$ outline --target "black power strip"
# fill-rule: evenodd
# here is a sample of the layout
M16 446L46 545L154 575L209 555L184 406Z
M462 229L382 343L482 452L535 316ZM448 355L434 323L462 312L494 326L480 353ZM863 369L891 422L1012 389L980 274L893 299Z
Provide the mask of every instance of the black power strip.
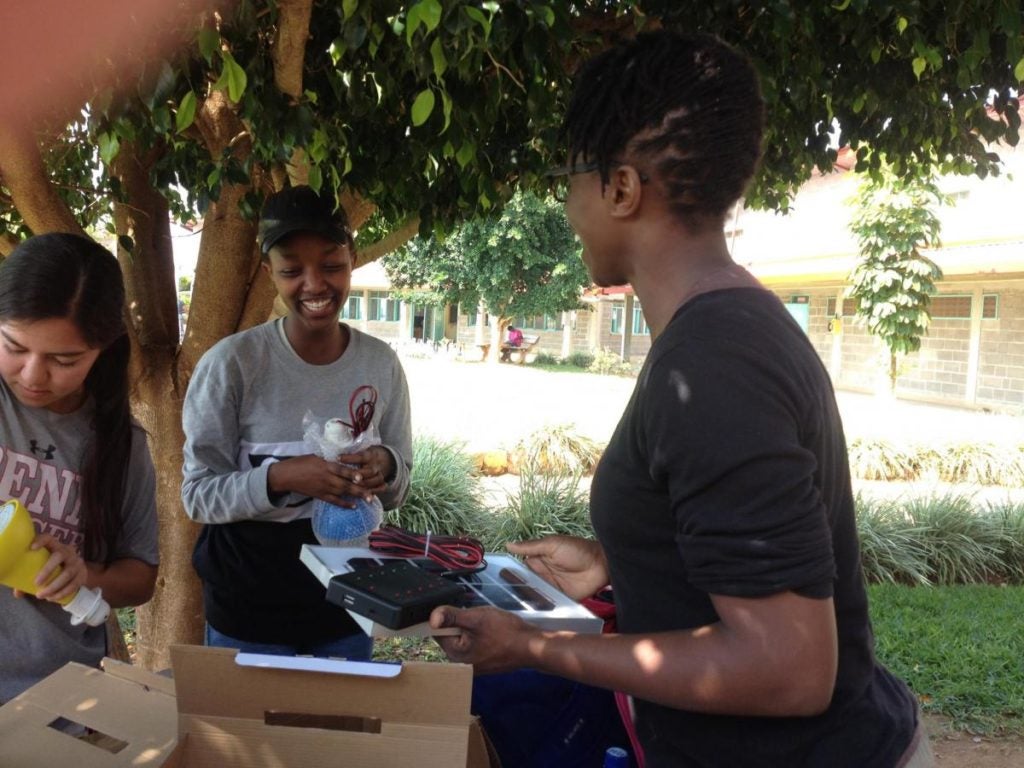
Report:
M427 620L432 610L439 605L454 603L463 595L464 590L462 586L443 577L429 573L404 560L395 560L378 567L333 576L328 584L326 600L391 629L401 629Z

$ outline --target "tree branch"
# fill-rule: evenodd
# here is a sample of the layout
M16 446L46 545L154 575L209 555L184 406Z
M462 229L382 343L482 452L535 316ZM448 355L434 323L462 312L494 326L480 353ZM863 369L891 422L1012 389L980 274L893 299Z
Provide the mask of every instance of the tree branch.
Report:
M278 89L289 96L294 102L298 102L302 97L304 54L307 41L309 37L309 28L313 2L309 0L278 0L278 27L272 53L275 83Z
M357 267L370 263L402 246L418 233L420 220L417 215L407 220L380 240L358 251Z
M2 120L0 124L0 176L10 192L12 201L28 227L33 233L64 232L86 236L84 231L68 207L58 194L56 188L49 178L36 140L30 131L17 125L12 121Z

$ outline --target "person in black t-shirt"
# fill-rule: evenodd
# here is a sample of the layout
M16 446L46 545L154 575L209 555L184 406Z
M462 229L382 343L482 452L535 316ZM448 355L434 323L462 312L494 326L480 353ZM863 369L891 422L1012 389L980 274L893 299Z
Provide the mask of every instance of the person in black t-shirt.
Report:
M628 693L635 698L637 732L648 766L870 766L878 768L932 765L927 739L921 736L914 695L875 660L859 553L845 440L829 377L806 337L776 298L731 259L723 229L726 215L741 197L759 159L764 107L756 76L748 59L713 36L662 31L646 34L590 59L578 76L565 123L569 164L549 174L565 186L567 216L582 241L584 260L597 286L631 284L651 329L652 343L637 386L594 476L590 511L598 541L559 536L508 545L536 573L578 600L611 583L617 607L618 634L592 635L543 631L497 609L438 608L430 618L434 627L461 627L461 635L437 638L451 659L474 664L479 674L525 667Z

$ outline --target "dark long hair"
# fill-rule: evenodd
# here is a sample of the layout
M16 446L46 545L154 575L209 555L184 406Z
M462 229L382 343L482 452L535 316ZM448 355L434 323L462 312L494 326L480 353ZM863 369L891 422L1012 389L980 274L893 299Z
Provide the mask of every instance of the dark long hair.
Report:
M90 347L102 350L83 383L94 402L93 435L81 469L81 503L84 538L84 558L94 561L109 561L115 554L132 441L128 378L130 346L124 316L125 291L121 270L115 256L92 240L76 235L55 233L33 237L21 243L0 266L0 320L25 321L65 318L72 322Z

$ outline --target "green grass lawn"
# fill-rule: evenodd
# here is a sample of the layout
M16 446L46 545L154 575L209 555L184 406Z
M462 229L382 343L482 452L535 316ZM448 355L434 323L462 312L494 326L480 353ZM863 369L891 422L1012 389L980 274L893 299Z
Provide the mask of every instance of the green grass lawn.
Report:
M948 716L955 727L986 734L1013 733L1024 734L1024 587L975 585L940 587L913 587L884 584L869 587L878 658L897 675L908 682L921 701L923 710Z

